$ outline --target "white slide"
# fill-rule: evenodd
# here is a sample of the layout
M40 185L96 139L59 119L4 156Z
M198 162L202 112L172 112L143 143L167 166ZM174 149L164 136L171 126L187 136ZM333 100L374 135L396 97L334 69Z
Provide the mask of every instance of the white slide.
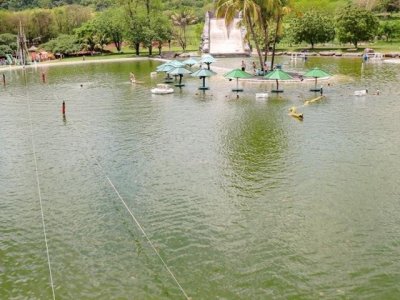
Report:
M233 24L228 28L226 27L224 19L220 19L210 18L210 54L215 55L245 55L249 54L245 51L241 29L241 28L237 26L239 19L235 18Z

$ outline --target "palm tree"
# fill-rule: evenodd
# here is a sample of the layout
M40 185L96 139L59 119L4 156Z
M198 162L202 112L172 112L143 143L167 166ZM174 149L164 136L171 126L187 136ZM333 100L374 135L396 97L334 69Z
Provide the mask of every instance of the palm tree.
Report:
M216 17L224 17L226 26L229 27L233 22L236 15L241 12L243 16L243 23L247 29L250 29L251 37L253 40L256 47L257 53L260 61L260 65L263 66L263 60L259 44L256 37L255 28L258 24L258 20L260 19L260 7L257 3L257 0L218 0L216 6Z
M291 12L291 0L274 0L273 5L274 3L274 12L276 25L273 46L271 64L271 69L273 69L274 65L275 52L277 40L278 36L282 30L282 25L283 17Z
M186 49L187 43L186 30L188 25L192 25L193 24L197 21L197 17L191 12L185 9L177 13L172 14L171 17L173 24L173 25L178 27L178 32L176 32L176 36L184 52Z
M260 18L259 22L262 38L264 44L263 48L265 49L263 61L266 62L267 60L269 48L269 29L271 21L274 17L274 4L275 0L257 0L258 4L260 8ZM261 68L264 69L264 63Z

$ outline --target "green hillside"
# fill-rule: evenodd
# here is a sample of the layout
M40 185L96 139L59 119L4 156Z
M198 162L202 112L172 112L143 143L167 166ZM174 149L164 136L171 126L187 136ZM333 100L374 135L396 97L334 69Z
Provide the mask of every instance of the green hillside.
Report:
M296 11L319 10L328 13L334 14L338 10L344 7L349 4L353 4L367 9L373 11L377 13L382 12L396 12L400 10L400 1L396 0L293 0L292 4Z
M0 0L0 8L11 10L21 10L31 8L50 8L59 6L75 4L85 6L91 6L97 10L101 10L110 6L113 4L118 3L117 1L109 0ZM169 9L177 9L181 7L190 7L194 9L202 8L207 5L213 2L212 0L165 0L161 2ZM149 0L149 2L155 2L150 0Z
M348 4L350 2L347 0L296 0L298 1L293 1L294 8L298 11L305 11L313 9L315 9L327 12L332 12L332 13Z
M295 11L319 10L332 13L350 3L366 7L368 9L382 12L387 11L392 12L400 9L400 2L397 0L292 0L291 5ZM33 8L52 8L65 5L75 4L85 6L89 6L96 10L102 10L113 5L125 2L122 0L115 1L111 0L0 0L0 9L12 10L15 11ZM156 4L162 4L167 10L177 10L183 8L190 8L198 12L212 9L214 1L210 0L143 0L142 3L146 2Z
M108 0L0 0L0 8L12 10L21 10L31 8L49 8L66 5L76 4L86 6L92 6L98 9L102 9L111 5L116 1ZM333 9L339 6L342 6L348 1L344 0L299 0L292 3L300 9L308 9L317 7L321 9ZM162 3L170 9L175 9L182 7L202 8L214 2L211 0L166 0Z

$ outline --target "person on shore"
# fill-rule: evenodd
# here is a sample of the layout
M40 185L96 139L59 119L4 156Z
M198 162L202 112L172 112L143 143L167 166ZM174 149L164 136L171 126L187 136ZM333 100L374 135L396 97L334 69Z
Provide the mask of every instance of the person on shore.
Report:
M264 74L267 74L268 72L268 65L266 60L264 63Z
M257 67L255 62L252 63L253 69L253 74L256 75L257 75Z
M241 65L241 70L244 71L245 71L246 67L246 65L244 61L245 60L242 60Z

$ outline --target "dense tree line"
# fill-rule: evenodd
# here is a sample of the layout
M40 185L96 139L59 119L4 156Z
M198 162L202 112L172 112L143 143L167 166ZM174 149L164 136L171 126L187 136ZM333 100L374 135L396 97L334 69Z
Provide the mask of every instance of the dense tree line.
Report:
M93 14L90 8L77 5L69 5L50 9L33 9L16 12L0 11L0 33L10 33L17 34L20 22L23 27L28 40L36 43L45 42L52 38L57 36L60 34L72 34L75 29L92 18Z
M74 5L91 6L99 8L103 7L107 7L111 5L112 1L110 0L4 0L0 2L0 8L16 11L27 9L38 8L50 8L62 6L67 5Z
M149 55L153 55L153 48L157 47L159 55L164 44L173 40L179 43L185 52L187 45L187 27L196 23L200 22L193 9L181 8L173 12L166 8L162 0L119 0L116 4L101 11L95 11L92 7L73 4L47 9L31 9L20 11L0 11L0 34L7 33L17 35L20 23L24 29L29 45L40 45L49 51L68 55L80 50L93 51L102 51L105 45L113 43L118 51L122 50L123 42L130 44L138 55L141 47L149 50ZM200 40L200 32L197 39Z
M210 0L187 0L183 1L171 0L116 0L111 3L106 0L93 0L77 1L81 4L72 4L74 0L63 1L41 0L30 1L26 0L3 1L2 3L17 3L25 7L30 5L55 6L51 8L35 8L18 11L0 10L0 54L15 51L10 37L16 35L20 24L23 26L29 45L40 45L49 51L68 55L81 51L103 51L105 45L113 43L117 51L121 51L123 43L128 43L138 55L141 48L147 49L151 56L155 47L161 54L162 46L175 40L185 52L187 45L187 29L195 24L197 33L200 37L204 9L215 9L218 16L225 18L228 26L239 13L242 15L242 24L247 30L246 40L257 52L261 67L267 59L268 50L272 50L271 67L274 63L274 55L277 43L284 39L294 44L306 42L313 48L316 44L329 42L335 40L341 43L351 43L357 48L359 41L368 41L378 36L388 41L398 36L400 31L399 22L388 19L379 21L371 10L382 6L391 7L400 1L380 0L371 1L354 0L352 4L340 6L328 15L324 10L330 1L321 0L321 6L305 9L306 0L295 2L288 0L220 0L215 2L215 7L210 6ZM180 4L197 5L203 9L188 8L184 6L173 8ZM57 6L55 5L68 3L68 5Z
M39 8L51 8L63 6L68 5L74 5L89 6L98 11L103 10L114 5L118 1L108 0L0 0L0 9L3 8L3 9L17 11L26 9ZM196 10L198 9L202 10L205 6L209 5L214 1L210 0L164 0L163 2L166 7L170 10L177 10L181 8L191 8ZM142 0L145 2L147 0Z

